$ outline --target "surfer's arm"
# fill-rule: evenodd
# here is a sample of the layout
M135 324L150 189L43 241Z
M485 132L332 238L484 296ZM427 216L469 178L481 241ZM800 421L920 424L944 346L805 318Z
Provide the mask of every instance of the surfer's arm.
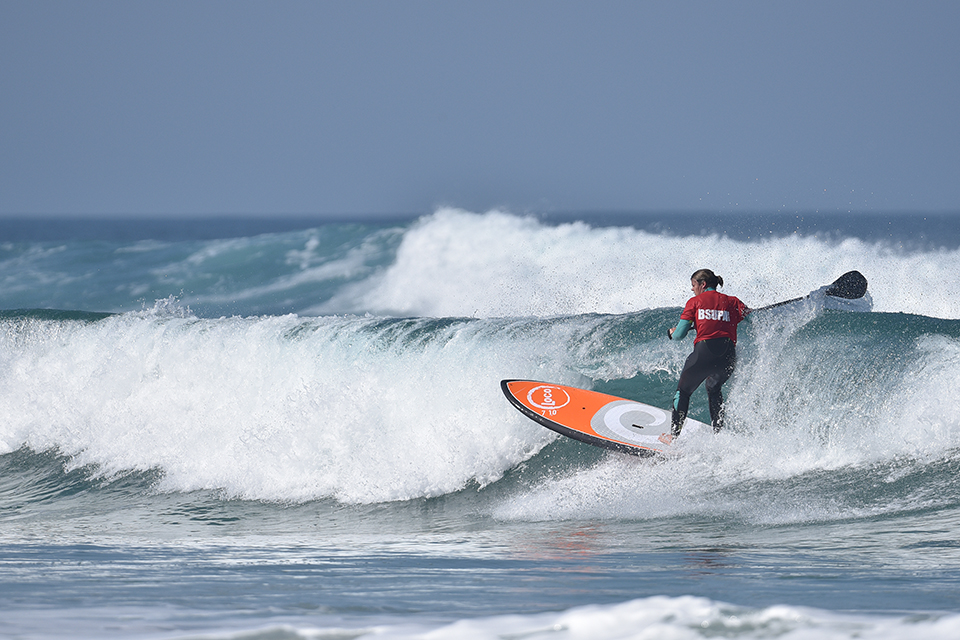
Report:
M691 321L682 319L678 322L677 326L669 331L669 336L672 341L674 339L679 340L685 337L692 325Z

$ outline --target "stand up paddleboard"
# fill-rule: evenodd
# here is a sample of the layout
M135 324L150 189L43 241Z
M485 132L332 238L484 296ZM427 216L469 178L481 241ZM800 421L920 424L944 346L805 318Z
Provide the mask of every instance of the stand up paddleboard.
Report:
M657 440L661 435L670 431L670 413L659 408L601 393L557 384L526 380L501 380L501 387L508 400L524 415L557 433L591 445L640 456L651 456L663 452L670 447ZM867 293L867 280L859 271L849 271L830 284L804 297L776 303L753 311L762 311L817 297L842 301L861 301ZM678 439L712 427L688 418Z
M502 380L501 385L502 391L510 402L527 417L560 434L591 445L640 456L651 456L665 451L670 447L658 441L660 435L670 432L671 412L648 405L606 394L562 385L528 380ZM679 439L702 429L712 428L687 417Z

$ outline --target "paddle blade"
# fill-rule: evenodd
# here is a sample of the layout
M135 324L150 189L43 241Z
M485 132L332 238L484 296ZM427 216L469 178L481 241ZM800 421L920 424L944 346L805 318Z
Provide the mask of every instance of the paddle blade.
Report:
M867 280L859 271L851 271L844 274L831 284L829 288L825 291L825 295L846 299L857 299L861 298L865 295L867 288Z

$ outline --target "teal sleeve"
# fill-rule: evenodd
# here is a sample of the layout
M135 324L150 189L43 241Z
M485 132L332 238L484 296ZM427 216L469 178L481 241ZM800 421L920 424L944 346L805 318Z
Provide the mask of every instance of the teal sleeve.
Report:
M672 339L677 340L683 339L687 334L692 325L690 321L681 319L677 324L676 328L672 335Z

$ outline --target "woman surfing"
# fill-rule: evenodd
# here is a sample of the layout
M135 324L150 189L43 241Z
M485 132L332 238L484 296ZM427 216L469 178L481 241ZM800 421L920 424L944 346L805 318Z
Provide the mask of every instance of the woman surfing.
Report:
M691 289L694 294L685 305L677 325L667 331L670 339L681 340L692 327L696 334L693 351L687 359L680 376L674 400L670 434L663 433L658 440L669 445L680 433L687 415L691 394L704 382L708 397L712 425L715 433L723 428L723 398L721 388L733 373L736 363L737 325L752 311L736 297L717 292L717 288L723 285L723 279L708 269L700 269L691 276Z

